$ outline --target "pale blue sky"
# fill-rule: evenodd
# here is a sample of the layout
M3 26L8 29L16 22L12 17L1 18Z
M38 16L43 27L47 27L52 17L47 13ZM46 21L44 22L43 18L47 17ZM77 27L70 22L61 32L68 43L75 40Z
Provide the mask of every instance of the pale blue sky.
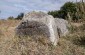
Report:
M42 11L47 12L53 10L59 10L62 5L66 2L69 1L73 1L74 2L77 0L0 0L0 8L1 12L0 15L0 19L6 18L10 16L12 16L16 17L19 13L24 12L26 13L34 10L37 11Z

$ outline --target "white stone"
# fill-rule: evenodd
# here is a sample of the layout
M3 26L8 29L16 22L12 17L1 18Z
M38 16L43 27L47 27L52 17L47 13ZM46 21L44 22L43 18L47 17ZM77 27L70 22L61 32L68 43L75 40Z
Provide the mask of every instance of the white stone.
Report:
M43 29L39 31L43 31L44 30L49 37L49 38L53 45L57 45L59 39L59 35L62 36L66 35L68 31L67 26L68 22L67 21L63 19L53 18L53 16L47 14L42 12L36 12L32 11L34 12L30 12L26 14L23 18L21 22L16 28L16 33L20 35L28 34L32 32L36 32L34 30L34 29L38 30L41 29ZM60 33L59 31L60 29ZM58 29L59 29L59 30L58 31ZM31 31L30 32L30 30L31 30ZM32 31L32 30L33 30L34 31Z
M69 25L68 21L60 18L55 18L56 24L58 28L60 31L59 30L60 34L58 35L62 36L66 36L69 32L68 28L69 26Z

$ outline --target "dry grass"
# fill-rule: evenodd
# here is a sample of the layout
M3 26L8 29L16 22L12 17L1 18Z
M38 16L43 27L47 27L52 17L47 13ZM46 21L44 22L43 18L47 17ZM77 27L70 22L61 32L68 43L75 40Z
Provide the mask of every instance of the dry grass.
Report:
M72 32L73 30L74 32L64 37L60 38L58 45L56 46L51 45L50 41L47 39L49 38L43 37L43 35L37 37L40 37L37 39L33 39L33 38L28 36L27 38L26 36L24 37L19 38L18 36L15 36L15 34L14 30L16 26L17 26L20 21L14 20L9 20L5 21L0 21L0 55L85 55L85 38L84 31L77 30L80 28L77 27L73 28Z

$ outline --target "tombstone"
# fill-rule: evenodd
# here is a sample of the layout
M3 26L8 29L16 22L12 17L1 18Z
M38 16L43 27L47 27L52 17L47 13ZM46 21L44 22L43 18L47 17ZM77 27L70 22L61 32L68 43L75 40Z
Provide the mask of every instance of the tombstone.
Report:
M64 29L60 27L65 27L65 25L63 25L64 23L61 23L61 21L60 21L61 19L56 19L56 18L53 18L53 16L47 14L42 12L35 12L34 10L33 12L30 12L25 15L24 16L22 20L18 26L16 27L16 33L17 35L24 36L24 35L39 35L43 33L44 34L47 35L50 40L52 42L53 45L57 45L57 43L59 39L59 36L61 34L61 32L63 33L64 36ZM61 23L59 27L59 23ZM58 32L60 30L61 32ZM63 20L62 21L63 22ZM62 25L63 25L63 26ZM63 30L63 31L62 31Z

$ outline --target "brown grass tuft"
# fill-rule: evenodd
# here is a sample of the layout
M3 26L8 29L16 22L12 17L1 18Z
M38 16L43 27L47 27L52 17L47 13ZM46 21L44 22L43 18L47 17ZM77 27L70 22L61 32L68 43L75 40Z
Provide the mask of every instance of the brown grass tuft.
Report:
M29 36L21 37L21 38L17 36L15 36L15 34L14 30L16 26L17 26L20 21L16 20L7 20L5 21L0 21L0 33L2 33L3 35L0 34L0 55L85 55L85 46L84 48L85 44L84 45L85 41L85 38L84 31L82 31L81 28L79 28L80 30L77 29L78 27L75 26L75 29L71 30L74 32L66 36L59 39L59 42L57 46L53 46L47 37L43 37L43 35L39 36L36 36L39 38L34 39L34 38Z

